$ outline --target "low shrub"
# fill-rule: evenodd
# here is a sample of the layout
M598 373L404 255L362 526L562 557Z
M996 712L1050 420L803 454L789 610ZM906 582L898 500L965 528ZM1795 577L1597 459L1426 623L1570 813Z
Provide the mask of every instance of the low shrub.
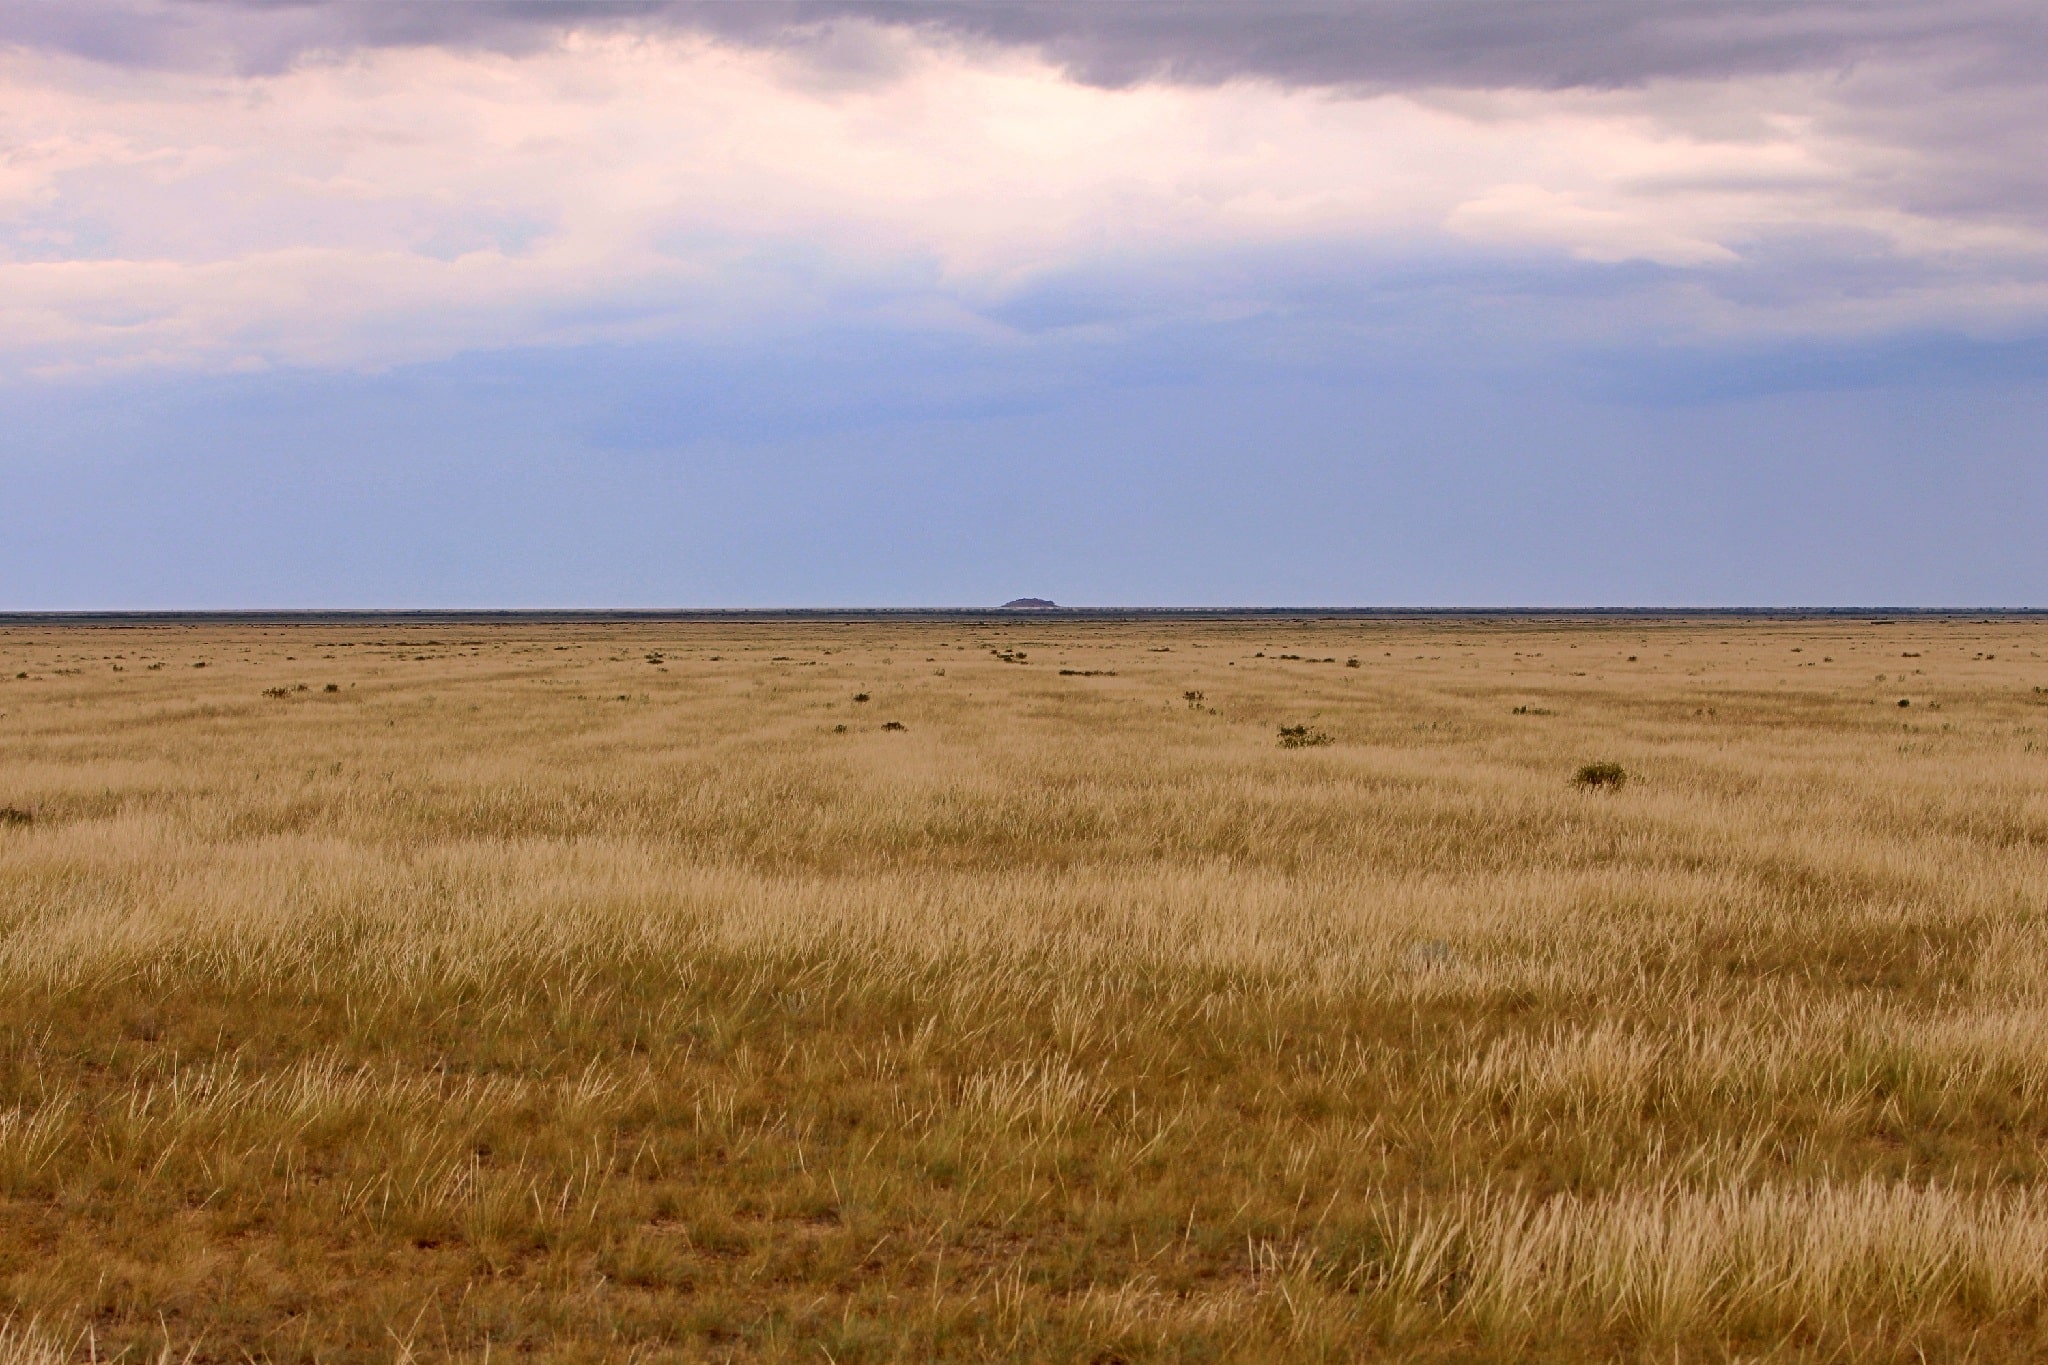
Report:
M1304 725L1281 726L1278 730L1280 748L1290 749L1325 746L1334 743L1332 736Z
M1619 789L1627 783L1628 775L1622 765L1612 762L1588 763L1578 769L1572 780L1575 785L1590 789Z

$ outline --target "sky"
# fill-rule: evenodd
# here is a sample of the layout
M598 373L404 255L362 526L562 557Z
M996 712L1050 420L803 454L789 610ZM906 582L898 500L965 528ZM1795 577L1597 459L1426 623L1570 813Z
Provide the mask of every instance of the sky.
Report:
M2048 11L2035 0L1714 3L1709 0L1351 0L625 4L0 0L0 611L175 608L981 606L1027 595L1092 606L2048 606Z

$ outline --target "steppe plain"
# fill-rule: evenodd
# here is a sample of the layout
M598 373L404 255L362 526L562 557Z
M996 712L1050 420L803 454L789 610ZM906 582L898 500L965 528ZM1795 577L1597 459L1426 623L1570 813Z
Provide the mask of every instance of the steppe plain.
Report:
M1079 620L996 614L966 619L572 624L16 625L0 631L0 1028L0 1361L789 1360L2036 1360L2048 1352L2048 622L2024 617ZM1571 781L1599 761L1627 770L1619 789Z

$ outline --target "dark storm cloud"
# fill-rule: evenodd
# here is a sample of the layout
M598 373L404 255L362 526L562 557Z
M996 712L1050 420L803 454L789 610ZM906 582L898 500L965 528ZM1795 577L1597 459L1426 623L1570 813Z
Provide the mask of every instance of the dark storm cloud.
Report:
M918 29L972 43L1031 47L1089 83L1117 86L1152 80L1209 83L1242 76L1323 87L1616 88L1664 77L1709 78L1941 55L1965 59L1980 78L2031 81L2048 68L2048 12L2035 0L1742 0L1736 3L1665 0L1269 0L1263 3L1188 3L1183 0L1074 0L907 3L903 0L762 0L758 3L277 3L270 0L174 0L134 4L64 5L41 0L0 0L0 41L62 50L116 64L266 72L310 56L368 46L438 44L519 50L549 42L566 28L689 29L748 44L814 46L821 63L836 60L837 48L816 43L818 30L847 19Z
M1035 47L1087 82L1116 86L1156 79L1204 84L1247 75L1305 87L1624 87L1660 77L1714 77L1815 67L1838 67L1887 52L1965 45L2002 60L2048 33L2038 5L1989 0L1978 3L1674 3L1662 0L1359 0L1350 3L1136 3L847 4L830 7L883 22L914 22L974 39Z
M267 0L125 0L74 5L34 0L0 0L0 44L62 51L109 64L144 68L218 70L257 75L282 70L301 60L379 46L480 46L516 50L542 46L567 28L656 20L664 6L647 4L487 3L272 3Z

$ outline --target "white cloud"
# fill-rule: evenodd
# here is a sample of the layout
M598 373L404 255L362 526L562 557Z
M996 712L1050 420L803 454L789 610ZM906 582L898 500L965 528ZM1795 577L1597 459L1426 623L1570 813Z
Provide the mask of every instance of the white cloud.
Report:
M578 36L527 53L379 47L262 76L122 71L21 49L0 61L0 308L0 352L12 368L51 374L130 366L384 366L485 347L800 324L909 290L930 296L911 310L956 318L1045 272L1152 252L1201 252L1292 241L1478 244L1494 252L1732 272L1774 238L1850 233L1916 273L1887 297L1789 302L1769 326L1884 326L1929 318L1960 323L2036 309L2029 281L2048 254L2039 225L1916 207L1893 192L1905 153L1870 140L1871 120L1840 117L1841 81L1805 74L1630 92L1333 95L1254 82L1105 89L1076 83L1026 52L964 49L899 29L864 30L863 78L825 81L796 56L689 36ZM1754 301L1720 319L1771 311Z
M1575 196L1537 184L1512 184L1494 187L1456 206L1445 219L1445 227L1459 236L1479 242L1554 246L1584 260L1607 263L1640 260L1675 266L1721 264L1739 261L1737 253L1724 244L1675 230L1671 224L1621 209L1588 206Z

